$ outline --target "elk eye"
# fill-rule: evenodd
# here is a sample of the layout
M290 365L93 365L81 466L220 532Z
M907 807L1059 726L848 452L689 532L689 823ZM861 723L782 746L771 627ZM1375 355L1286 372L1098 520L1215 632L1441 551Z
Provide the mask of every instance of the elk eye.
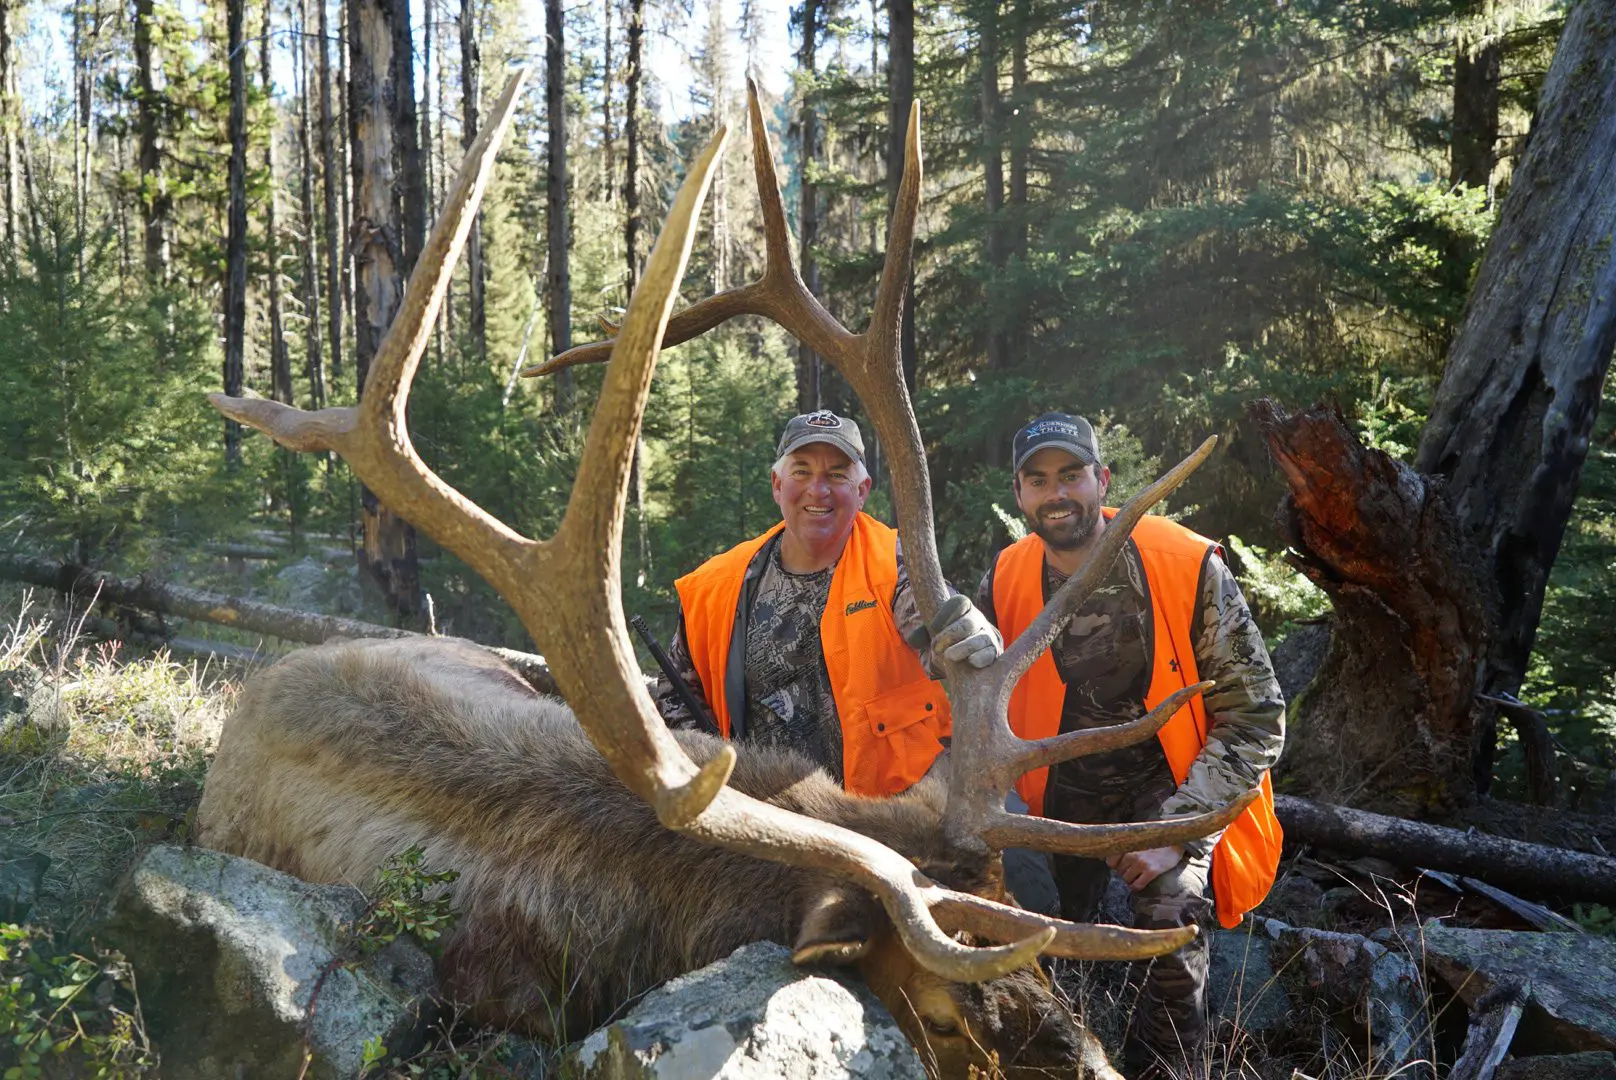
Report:
M958 1036L960 1032L959 1024L954 1017L939 1017L927 1016L922 1020L928 1033L934 1035L948 1037Z

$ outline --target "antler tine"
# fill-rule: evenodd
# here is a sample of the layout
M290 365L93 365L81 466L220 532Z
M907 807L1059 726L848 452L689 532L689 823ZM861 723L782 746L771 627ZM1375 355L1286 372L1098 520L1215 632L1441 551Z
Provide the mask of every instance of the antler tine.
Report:
M923 165L920 141L920 108L918 100L911 103L906 132L904 168L889 227L886 254L872 318L866 333L870 341L869 359L873 364L885 359L893 360L894 375L901 380L899 337L912 260L913 245L921 193Z
M446 485L419 459L403 423L410 383L493 166L498 147L509 125L526 71L519 69L510 77L487 125L475 140L407 286L398 311L370 369L362 403L357 407L337 407L311 412L263 400L210 394L208 399L221 413L266 433L282 445L297 451L333 450L347 460L354 471L386 504L428 532L498 586L512 582L510 569L532 543Z
M774 161L774 153L763 115L755 81L748 75L748 106L756 185L759 195L764 225L766 248L765 279L776 274L799 279L796 263L791 255L793 239L783 206Z
M1148 958L1179 949L1197 936L1194 926L1149 930L1140 930L1107 925L1072 924L970 894L953 893L931 905L933 914L943 926L980 934L992 940L1006 940L1036 929L1054 929L1055 935L1044 951L1045 955L1094 960L1131 960Z

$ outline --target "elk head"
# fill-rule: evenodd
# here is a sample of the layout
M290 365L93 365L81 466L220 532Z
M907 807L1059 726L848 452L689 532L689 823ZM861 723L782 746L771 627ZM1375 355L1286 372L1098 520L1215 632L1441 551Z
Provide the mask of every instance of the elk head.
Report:
M838 367L864 403L888 451L906 559L921 613L929 619L945 599L922 444L899 369L897 338L919 197L918 108L910 113L907 161L874 315L867 333L854 336L834 321L805 288L794 266L768 140L754 90L750 115L770 254L762 281L696 304L668 322L724 133L721 129L690 168L652 252L615 339L557 357L545 370L586 359L610 359L569 504L553 538L525 538L445 484L416 454L404 422L408 391L514 107L522 75L512 77L467 156L371 368L360 404L310 413L267 400L209 396L219 411L298 451L337 451L380 499L465 561L507 599L545 655L578 720L613 771L671 829L731 850L820 871L842 882L882 930L845 936L846 926L806 918L804 927L836 930L829 939L812 932L799 943L798 957L856 959L939 1075L963 1075L962 1061L985 1066L991 1051L1006 1062L1042 1029L1055 1001L1035 962L1040 955L1122 960L1170 952L1193 938L1194 929L1141 931L1071 924L1020 910L978 880L951 889L922 873L905 857L860 833L789 812L725 786L736 759L728 746L698 768L661 722L642 683L621 607L619 556L630 461L661 343L683 341L740 312L770 316ZM1244 800L1213 814L1123 826L1075 825L1005 813L1004 798L1021 772L1152 736L1195 686L1127 727L1024 743L1010 732L1005 714L1010 689L1103 575L1144 509L1174 487L1209 453L1212 441L1127 506L1113 522L1092 565L1063 588L1036 623L989 669L949 664L947 688L955 714L953 757L939 832L951 867L992 868L1005 845L1096 856L1179 842L1221 829L1244 809ZM1064 1068L1077 1069L1082 1058L1076 1038L1057 1031L1048 1055ZM1023 1018L996 1028L993 1013Z

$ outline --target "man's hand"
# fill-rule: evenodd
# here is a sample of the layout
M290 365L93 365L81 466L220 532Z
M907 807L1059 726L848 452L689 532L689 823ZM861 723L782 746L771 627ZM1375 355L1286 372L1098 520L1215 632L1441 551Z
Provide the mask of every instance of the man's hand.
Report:
M932 621L946 620L941 628L932 630L932 654L951 661L965 661L977 668L988 667L1003 650L1002 639L998 631L968 599L956 593L939 611Z
M1174 869L1183 858L1185 850L1180 844L1107 857L1106 863L1120 875L1131 891L1138 892L1162 874Z

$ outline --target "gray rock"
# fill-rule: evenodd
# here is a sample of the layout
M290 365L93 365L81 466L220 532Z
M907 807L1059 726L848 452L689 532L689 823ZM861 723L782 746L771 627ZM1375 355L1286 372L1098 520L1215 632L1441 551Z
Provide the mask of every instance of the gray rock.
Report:
M41 852L0 846L0 922L21 923L27 921L38 898L45 874L51 862L49 856Z
M1494 1074L1494 1080L1616 1080L1616 1056L1608 1052L1588 1052L1568 1055L1540 1056L1514 1059L1503 1062Z
M1448 928L1432 920L1424 926L1423 941L1427 964L1470 1005L1501 980L1531 981L1531 996L1512 1045L1513 1052L1549 1054L1577 1051L1616 1051L1616 1011L1610 1004L1616 997L1616 942L1590 935Z
M622 1019L595 1032L569 1051L561 1074L588 1080L925 1080L920 1060L886 1009L863 984L793 966L788 949L773 943L756 943L740 948L727 959L674 980L649 994Z
M1376 1075L1395 1073L1402 1077L1422 1075L1423 1066L1416 1063L1433 1061L1427 999L1419 969L1408 957L1358 935L1287 926L1268 919L1265 927L1274 940L1270 955L1281 980L1293 997L1314 1003L1332 1012L1334 1025L1349 1033L1355 1046L1367 1049L1369 1071Z
M310 885L247 860L204 850L160 845L140 860L120 889L98 939L123 951L135 965L148 1030L161 1055L164 1080L300 1076L306 1044L313 1056L306 1076L319 1080L346 1080L359 1075L365 1040L378 1036L394 1055L414 1052L437 1013L431 958L402 939L356 966L340 962L349 924L364 910L364 900L353 888Z
M1213 930L1210 939L1210 966L1208 982L1208 1005L1214 1016L1249 1034L1263 1033L1281 1027L1287 1020L1292 1009L1291 999L1274 971L1271 954L1273 939L1266 926L1273 920L1248 920L1243 926L1234 930Z

